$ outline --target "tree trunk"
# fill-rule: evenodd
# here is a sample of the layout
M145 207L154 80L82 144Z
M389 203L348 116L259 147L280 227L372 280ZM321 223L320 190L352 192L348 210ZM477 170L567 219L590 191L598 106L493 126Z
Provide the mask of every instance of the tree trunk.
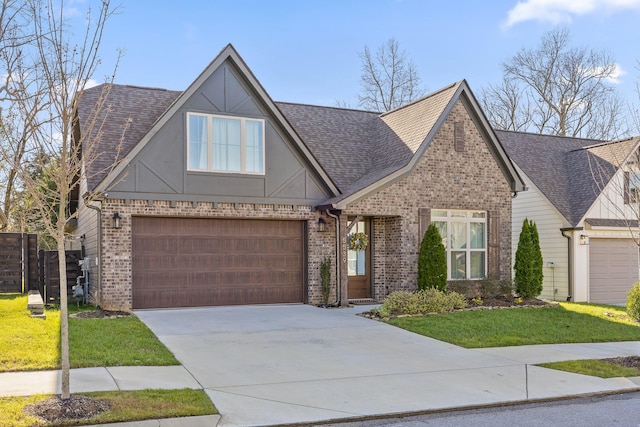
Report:
M57 244L59 268L60 310L61 349L61 370L62 368L61 398L65 400L70 398L70 376L68 322L67 291L66 257L64 243L64 238L59 238Z

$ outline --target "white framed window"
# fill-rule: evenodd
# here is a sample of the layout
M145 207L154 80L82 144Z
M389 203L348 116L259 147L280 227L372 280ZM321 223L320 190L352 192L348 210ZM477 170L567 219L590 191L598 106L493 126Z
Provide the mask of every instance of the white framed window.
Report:
M251 174L264 174L265 121L261 119L246 118L197 113L187 113L187 168L191 171L223 172Z
M481 279L486 277L487 267L487 215L484 211L447 210L431 209L431 222L436 225L442 237L447 254L448 280L465 279Z

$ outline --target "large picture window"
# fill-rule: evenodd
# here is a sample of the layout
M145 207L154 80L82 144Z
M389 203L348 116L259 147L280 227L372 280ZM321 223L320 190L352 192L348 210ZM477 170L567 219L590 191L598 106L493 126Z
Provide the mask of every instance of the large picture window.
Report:
M264 174L264 120L192 113L188 113L187 117L188 163L188 170L197 171L224 172L259 174Z
M448 280L465 279L480 279L486 277L487 265L486 249L487 245L486 212L482 211L444 210L432 209L431 214L431 222L437 226L447 253Z

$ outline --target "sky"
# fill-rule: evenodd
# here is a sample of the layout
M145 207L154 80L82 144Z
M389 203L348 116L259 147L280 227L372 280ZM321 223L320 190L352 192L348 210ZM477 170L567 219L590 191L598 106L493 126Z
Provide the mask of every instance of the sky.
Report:
M500 82L502 75L501 64L522 49L537 47L543 34L559 26L569 29L573 46L609 51L618 65L619 74L614 83L626 100L636 102L640 100L635 88L640 76L638 65L640 58L640 0L501 0L483 1L467 0L205 0L111 0L120 5L115 15L108 21L101 48L102 65L95 77L98 81L112 73L117 50L124 51L116 75L116 83L179 90L185 90L227 44L232 43L273 100L332 106L339 101L357 109L361 69L359 54L367 46L373 51L393 36L412 59L428 93L465 78L477 96L486 85ZM97 0L71 0L71 7L83 10ZM77 14L74 24L82 25L82 14Z

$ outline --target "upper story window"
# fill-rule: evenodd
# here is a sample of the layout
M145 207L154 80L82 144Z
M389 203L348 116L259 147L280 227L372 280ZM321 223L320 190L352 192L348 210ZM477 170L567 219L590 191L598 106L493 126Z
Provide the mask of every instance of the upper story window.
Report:
M254 174L264 174L264 151L265 139L264 135L265 121L261 119L255 119L214 115L197 113L187 113L188 170L197 171L224 172Z
M446 210L432 209L431 214L431 222L437 226L443 241L447 254L448 279L480 279L486 277L487 265L487 213L482 211Z
M636 172L625 172L624 177L625 181L624 196L624 200L626 204L633 203L638 203L640 195L640 173Z

